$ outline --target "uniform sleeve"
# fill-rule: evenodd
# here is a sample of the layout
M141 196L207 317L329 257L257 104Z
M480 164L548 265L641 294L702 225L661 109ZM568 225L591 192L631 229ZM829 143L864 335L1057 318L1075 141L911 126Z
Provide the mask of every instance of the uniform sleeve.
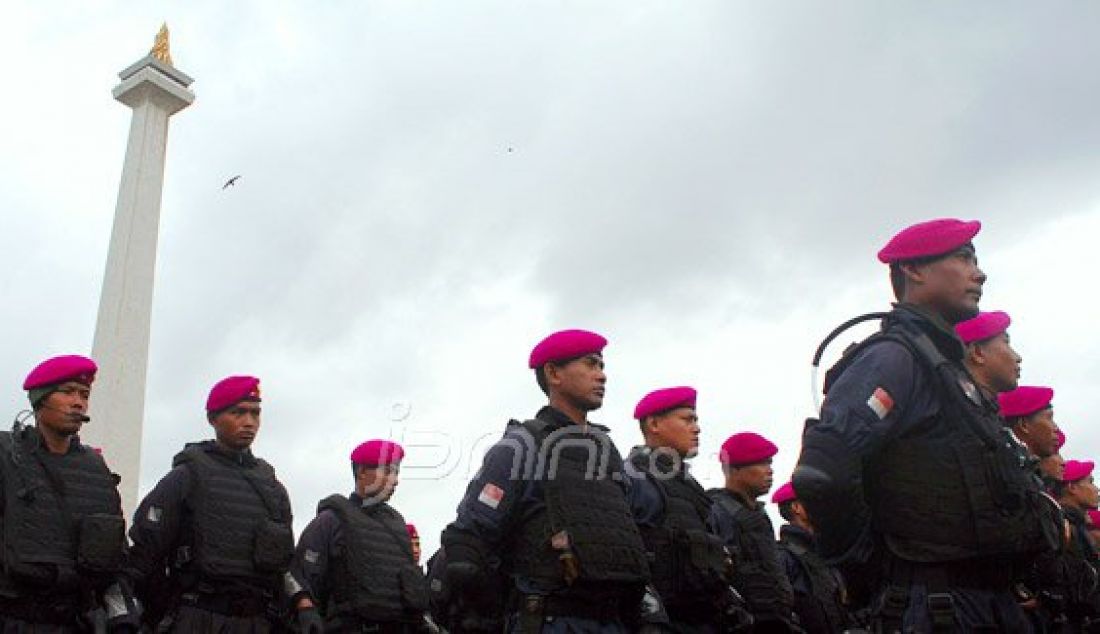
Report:
M803 449L793 478L795 486L815 525L822 554L833 561L864 561L870 553L870 512L864 492L862 473L865 462L876 454L888 439L927 417L935 406L935 400L929 398L923 371L907 348L898 342L884 341L863 351L841 375L831 388L822 408L820 421L807 427L803 436Z
M635 478L629 477L623 479L629 481L629 487L627 491L627 500L637 526L654 527L658 525L664 510L663 500L655 484L643 474L639 474Z
M458 507L456 520L445 529L442 540L444 545L469 539L475 539L490 550L495 550L500 543L513 510L524 492L525 474L530 474L536 465L527 463L527 456L536 457L538 452L533 450L533 439L517 433L509 433L486 453L481 469L471 481Z
M340 525L332 510L326 510L315 517L307 526L301 535L293 558L290 565L290 573L294 579L304 592L308 593L315 606L322 607L327 601L330 589L328 583L329 565L334 555L333 551L337 541L336 529Z
M129 534L132 545L129 559L130 575L141 596L141 586L153 572L163 571L173 550L178 547L181 522L185 511L185 501L191 485L190 470L181 464L168 473L141 502L135 514Z

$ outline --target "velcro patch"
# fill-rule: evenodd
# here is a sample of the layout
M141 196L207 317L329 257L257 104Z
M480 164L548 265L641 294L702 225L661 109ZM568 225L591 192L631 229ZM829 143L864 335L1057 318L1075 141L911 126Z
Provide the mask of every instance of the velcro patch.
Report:
M877 387L867 401L867 405L876 415L880 420L885 418L893 408L895 403L893 399L885 389L881 387Z
M504 496L504 490L492 483L487 483L483 488L478 497L478 501L493 509L497 509Z

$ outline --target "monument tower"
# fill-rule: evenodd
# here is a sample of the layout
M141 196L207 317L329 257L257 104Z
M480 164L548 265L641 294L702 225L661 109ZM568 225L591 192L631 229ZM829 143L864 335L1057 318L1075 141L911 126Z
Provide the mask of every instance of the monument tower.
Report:
M92 354L99 367L90 413L92 420L82 430L82 439L92 446L101 447L109 466L122 477L119 489L127 517L136 508L141 461L142 431L155 265L169 117L192 103L195 95L187 88L193 79L174 67L169 50L169 33L163 24L149 54L119 73L121 83L113 89L113 97L133 110L117 201L93 345Z

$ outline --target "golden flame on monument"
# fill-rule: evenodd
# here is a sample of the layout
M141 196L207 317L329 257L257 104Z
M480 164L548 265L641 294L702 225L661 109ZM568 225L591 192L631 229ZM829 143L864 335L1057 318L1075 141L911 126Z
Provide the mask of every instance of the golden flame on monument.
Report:
M163 23L155 37L153 46L149 54L156 59L170 66L174 66L170 55L169 32L165 22Z

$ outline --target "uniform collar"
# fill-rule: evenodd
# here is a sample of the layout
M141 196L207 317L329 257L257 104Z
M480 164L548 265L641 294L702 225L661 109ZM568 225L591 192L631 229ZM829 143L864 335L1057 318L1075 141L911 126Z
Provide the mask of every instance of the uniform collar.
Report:
M386 502L363 498L358 493L353 491L349 496L349 499L353 505L365 511L369 511L386 506Z

